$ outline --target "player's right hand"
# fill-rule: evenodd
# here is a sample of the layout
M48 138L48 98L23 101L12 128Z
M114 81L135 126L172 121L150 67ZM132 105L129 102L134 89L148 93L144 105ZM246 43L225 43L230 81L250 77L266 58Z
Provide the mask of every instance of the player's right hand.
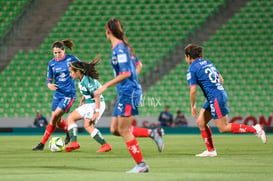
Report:
M56 88L58 88L56 84L54 84L48 83L47 85L49 89L54 91L58 89Z
M192 116L196 118L197 118L198 113L196 107L195 106L191 108Z

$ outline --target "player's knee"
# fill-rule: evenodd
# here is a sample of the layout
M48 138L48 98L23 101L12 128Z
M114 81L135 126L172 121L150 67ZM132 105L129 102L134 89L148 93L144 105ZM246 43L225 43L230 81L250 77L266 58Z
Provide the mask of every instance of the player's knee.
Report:
M111 127L110 130L111 133L116 136L120 136L120 134L119 134L117 129L115 127Z
M73 124L73 120L71 116L69 115L67 119L68 125Z
M197 119L196 123L199 128L201 129L205 129L206 126L204 121L200 120Z
M224 133L228 132L225 127L218 127L218 129L220 133Z
M118 131L119 135L123 137L124 136L125 136L129 133L129 129L119 128Z

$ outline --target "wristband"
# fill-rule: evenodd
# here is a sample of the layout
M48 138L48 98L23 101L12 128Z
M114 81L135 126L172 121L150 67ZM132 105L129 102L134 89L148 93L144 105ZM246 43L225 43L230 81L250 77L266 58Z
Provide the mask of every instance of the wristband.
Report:
M98 108L96 108L95 112L100 112L100 109Z

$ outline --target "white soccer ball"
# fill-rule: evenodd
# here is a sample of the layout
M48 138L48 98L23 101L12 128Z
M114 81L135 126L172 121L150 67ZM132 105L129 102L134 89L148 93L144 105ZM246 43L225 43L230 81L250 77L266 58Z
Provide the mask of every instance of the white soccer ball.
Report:
M49 145L49 149L53 152L59 152L64 150L65 146L64 142L63 141L60 137L54 137L50 140Z

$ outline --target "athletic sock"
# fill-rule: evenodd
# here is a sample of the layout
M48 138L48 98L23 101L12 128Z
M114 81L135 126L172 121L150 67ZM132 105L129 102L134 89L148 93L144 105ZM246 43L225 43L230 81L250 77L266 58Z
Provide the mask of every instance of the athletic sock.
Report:
M214 149L214 147L212 137L212 133L210 128L209 126L206 130L202 130L200 131L203 139L206 145L208 151L213 151Z
M106 142L99 130L95 128L90 135L91 135L91 137L95 140L101 145L107 144L106 143Z
M58 124L57 127L62 129L68 134L69 133L68 128L68 126L65 120L62 120L59 126Z
M137 127L131 126L130 128L130 132L136 137L149 137L150 135L151 130L150 129Z
M234 133L256 133L256 129L250 126L237 123L231 123L231 132Z
M128 149L131 155L137 164L143 161L143 157L139 147L138 143L136 139L133 139L133 140L126 143Z
M78 127L76 123L74 123L68 126L69 136L71 140L71 142L77 141L77 135Z
M43 138L41 142L43 144L45 144L54 131L55 131L56 128L57 127L50 124L46 127L46 128Z

